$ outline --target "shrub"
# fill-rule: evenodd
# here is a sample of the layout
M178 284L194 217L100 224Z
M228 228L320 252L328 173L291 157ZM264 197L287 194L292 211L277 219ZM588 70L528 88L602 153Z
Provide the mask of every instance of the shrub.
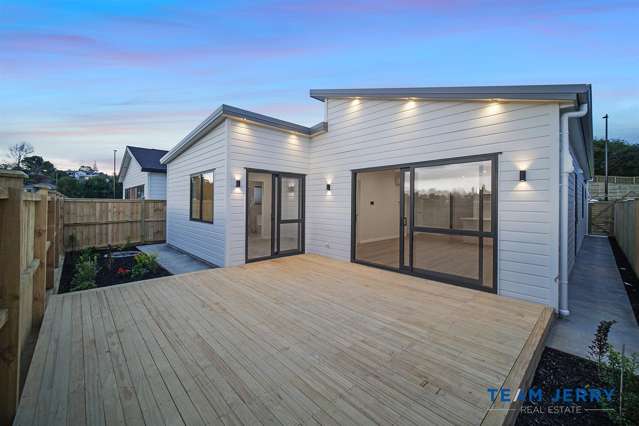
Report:
M146 274L150 272L156 272L158 268L157 260L157 255L144 253L139 253L134 257L135 263L131 270L131 277L136 279L142 277Z
M589 348L592 356L596 358L600 378L608 388L615 388L615 397L612 401L602 400L602 407L609 409L607 413L613 422L620 425L639 425L639 419L639 364L639 353L634 353L628 356L617 351L608 341L608 335L611 327L616 321L601 321L599 325L592 344ZM621 409L619 402L620 395L622 399Z
M84 290L96 287L95 280L97 273L97 261L96 256L87 251L83 251L80 255L78 262L76 264L74 274L71 281L71 291Z

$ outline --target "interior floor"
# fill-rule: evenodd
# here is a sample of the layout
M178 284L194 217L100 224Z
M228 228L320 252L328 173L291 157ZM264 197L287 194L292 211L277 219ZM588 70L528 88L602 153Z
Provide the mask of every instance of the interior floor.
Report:
M249 233L248 238L248 259L253 259L267 257L271 256L271 238L262 238L260 235ZM297 238L288 238L282 235L280 243L281 250L297 247Z
M441 272L473 279L478 279L479 252L475 237L464 237L432 234L426 235L416 233L414 237L414 266L417 268L437 272ZM399 268L399 237L370 242L357 244L355 257L359 260L394 268ZM490 239L484 239L485 251L485 256L491 252L485 249L490 245ZM486 267L492 268L492 256L484 261ZM405 250L405 265L409 265L408 256L408 243ZM484 287L492 287L489 279L485 279Z

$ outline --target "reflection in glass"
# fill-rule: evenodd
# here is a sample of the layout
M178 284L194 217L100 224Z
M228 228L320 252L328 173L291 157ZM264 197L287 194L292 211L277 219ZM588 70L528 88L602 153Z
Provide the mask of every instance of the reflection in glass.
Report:
M299 218L299 178L283 177L281 179L281 218L283 220L294 220Z
M247 191L248 199L247 230L247 244L248 258L250 259L271 256L271 240L272 178L271 174L259 173L248 173L248 187Z
M213 172L202 174L202 221L212 222L214 218L214 199L213 176Z
M280 252L283 252L291 250L298 250L299 246L299 223L281 223L280 226Z
M196 175L191 177L191 218L197 220L201 219L200 214L200 207L201 185L201 175Z
M466 277L466 278L479 279L479 238L474 236L466 236L418 232L414 232L414 268L435 272Z
M483 193L483 206L490 205L491 161L475 162L415 168L415 225L419 226L435 228L479 231L480 211L480 192ZM484 214L484 226L490 228L490 215Z

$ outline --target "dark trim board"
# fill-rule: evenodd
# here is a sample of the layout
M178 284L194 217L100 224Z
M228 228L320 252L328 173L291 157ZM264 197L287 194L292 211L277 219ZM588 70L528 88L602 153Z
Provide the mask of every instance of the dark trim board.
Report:
M351 262L430 279L483 291L494 293L498 292L498 208L498 170L499 152L491 154L468 156L394 165L389 165L351 170ZM480 191L480 218L477 231L416 226L414 218L415 204L414 196L415 188L415 168L474 162L491 160L491 230L486 232L483 228L483 191ZM400 170L400 197L399 256L397 268L371 262L357 258L357 174L362 173L380 171L386 170ZM479 254L478 263L478 280L440 272L424 270L414 267L414 232L422 232L451 235L456 235L477 237ZM485 238L492 238L493 262L493 286L489 288L483 286L484 272L483 251ZM410 174L410 197L409 201L410 216L407 225L402 225L404 217L406 216L404 194L405 174L408 170ZM404 249L404 226L408 226L409 248L409 265L404 265L405 254Z

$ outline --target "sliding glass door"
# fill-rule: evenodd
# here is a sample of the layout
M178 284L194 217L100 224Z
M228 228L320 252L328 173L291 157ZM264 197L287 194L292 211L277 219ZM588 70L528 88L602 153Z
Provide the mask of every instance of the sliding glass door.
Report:
M249 170L247 174L246 217L246 251L245 256L247 262L281 256L301 253L304 249L304 176L286 173Z
M355 205L353 257L355 261L462 285L495 291L496 249L496 156L487 156L437 161L371 170L354 172L355 186ZM391 226L396 223L396 232L380 241L373 239L369 243L365 237L380 232L383 223ZM390 193L396 180L397 202ZM397 215L397 220L388 219L395 211ZM376 205L375 211L371 211L371 205Z

